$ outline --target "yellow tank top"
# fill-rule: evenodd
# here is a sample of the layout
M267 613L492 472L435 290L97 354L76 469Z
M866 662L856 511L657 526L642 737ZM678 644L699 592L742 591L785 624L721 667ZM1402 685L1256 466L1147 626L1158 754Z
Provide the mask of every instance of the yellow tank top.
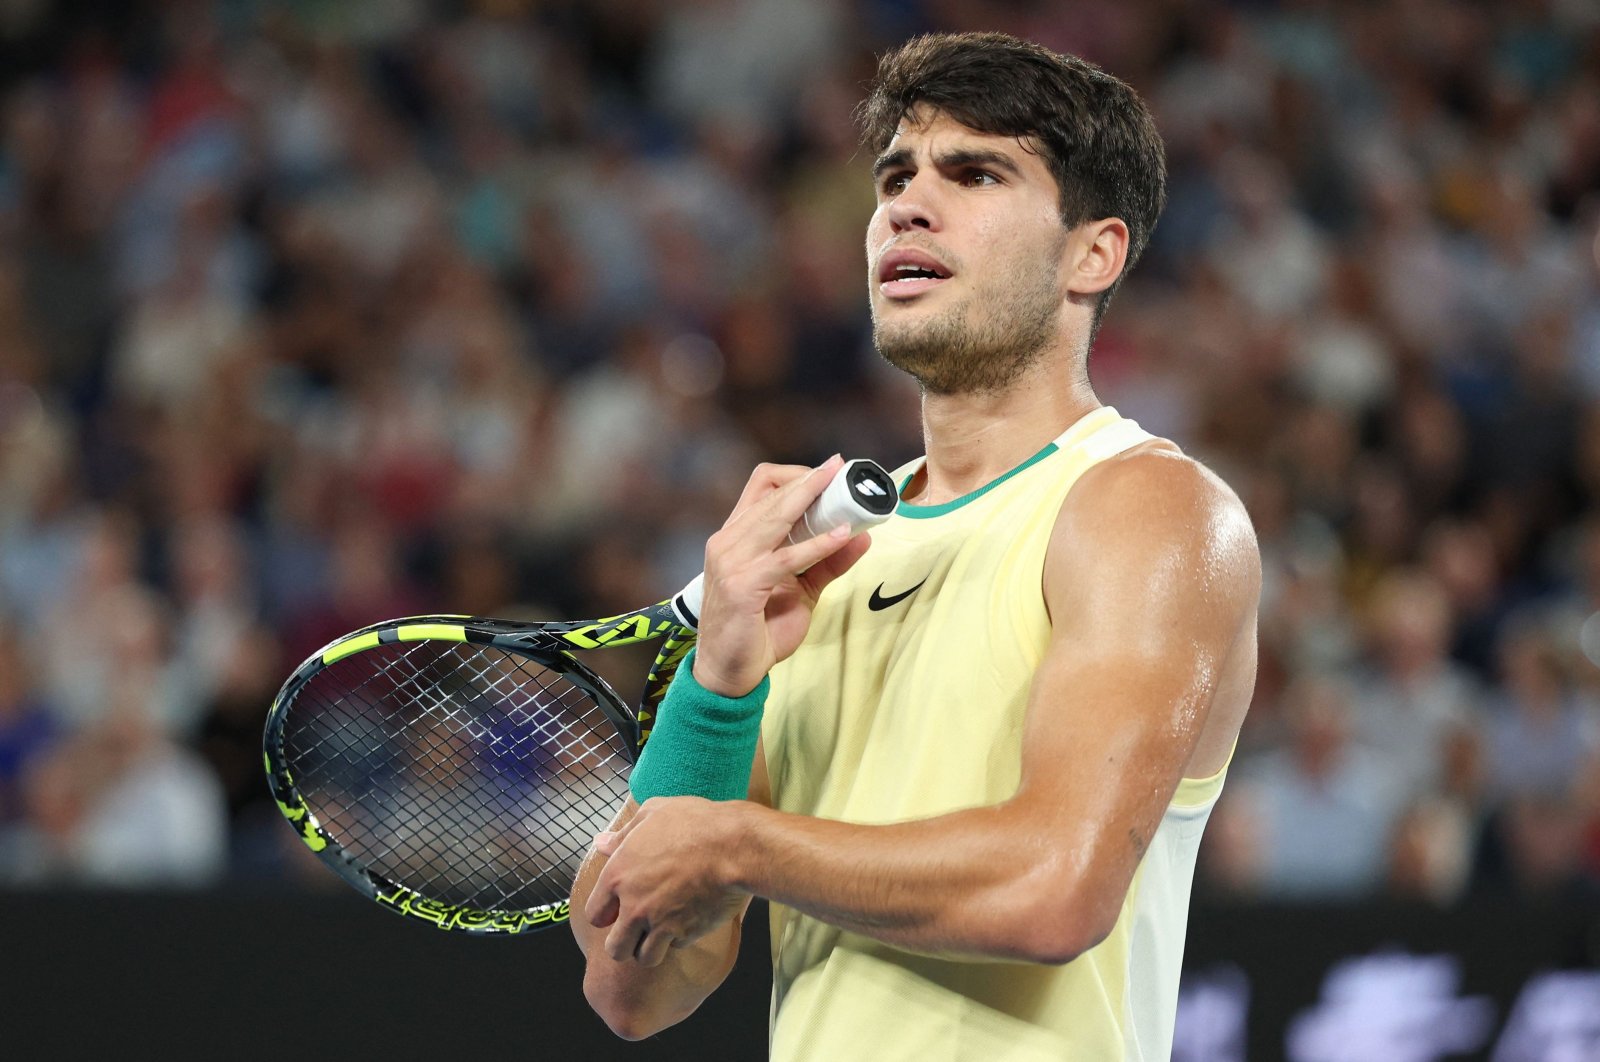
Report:
M1051 531L1066 493L1088 468L1153 437L1107 406L1085 416L1033 458L981 489L942 506L903 505L893 519L872 531L873 544L861 561L823 593L804 645L775 670L762 731L774 806L783 811L862 824L885 824L1000 803L1014 795L1019 782L1023 725L1029 687L1051 632L1042 594L1042 568ZM1168 1058L1195 855L1206 820L1222 785L1223 771L1208 779L1184 779L1139 867L1115 928L1105 942L1066 965L956 961L917 955L829 925L778 904L770 908L775 985L769 1038L773 1060L967 1062L1153 1059ZM920 461L895 474L902 485Z

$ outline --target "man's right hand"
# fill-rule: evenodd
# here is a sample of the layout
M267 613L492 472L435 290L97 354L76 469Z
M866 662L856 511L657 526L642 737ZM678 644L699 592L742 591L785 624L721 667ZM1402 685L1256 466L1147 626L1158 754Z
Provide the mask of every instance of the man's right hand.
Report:
M837 454L818 467L762 464L755 469L727 522L707 541L704 588L694 669L695 680L707 690L728 697L741 697L755 688L776 663L790 655L805 637L816 601L824 588L863 556L871 541L865 532L850 538L848 527L791 545L787 534L845 464Z

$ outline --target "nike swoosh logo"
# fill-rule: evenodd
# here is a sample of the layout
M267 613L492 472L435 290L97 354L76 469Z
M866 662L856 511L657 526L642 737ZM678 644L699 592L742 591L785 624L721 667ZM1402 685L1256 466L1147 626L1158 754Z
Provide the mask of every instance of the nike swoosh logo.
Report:
M907 598L918 590L926 582L927 576L922 581L909 589L897 594L887 597L881 596L885 584L880 583L878 588L873 591L869 598L868 606L871 611L880 611L888 608Z

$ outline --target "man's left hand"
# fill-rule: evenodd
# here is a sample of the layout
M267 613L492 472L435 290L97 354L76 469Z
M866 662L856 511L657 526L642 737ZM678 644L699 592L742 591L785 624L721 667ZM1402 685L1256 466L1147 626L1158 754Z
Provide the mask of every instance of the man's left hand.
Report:
M648 799L620 830L597 835L595 847L608 861L585 907L585 915L595 927L613 926L604 943L607 954L616 961L635 961L648 968L661 964L671 948L687 945L741 913L749 896L729 885L737 842L735 822L740 802L717 803L693 796Z

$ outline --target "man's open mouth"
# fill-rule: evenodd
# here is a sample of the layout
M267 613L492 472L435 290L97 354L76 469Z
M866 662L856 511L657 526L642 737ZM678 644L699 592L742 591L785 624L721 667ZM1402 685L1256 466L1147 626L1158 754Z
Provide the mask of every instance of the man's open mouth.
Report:
M908 297L928 291L953 275L951 270L930 255L914 249L890 251L879 262L877 273L880 290L888 297Z

